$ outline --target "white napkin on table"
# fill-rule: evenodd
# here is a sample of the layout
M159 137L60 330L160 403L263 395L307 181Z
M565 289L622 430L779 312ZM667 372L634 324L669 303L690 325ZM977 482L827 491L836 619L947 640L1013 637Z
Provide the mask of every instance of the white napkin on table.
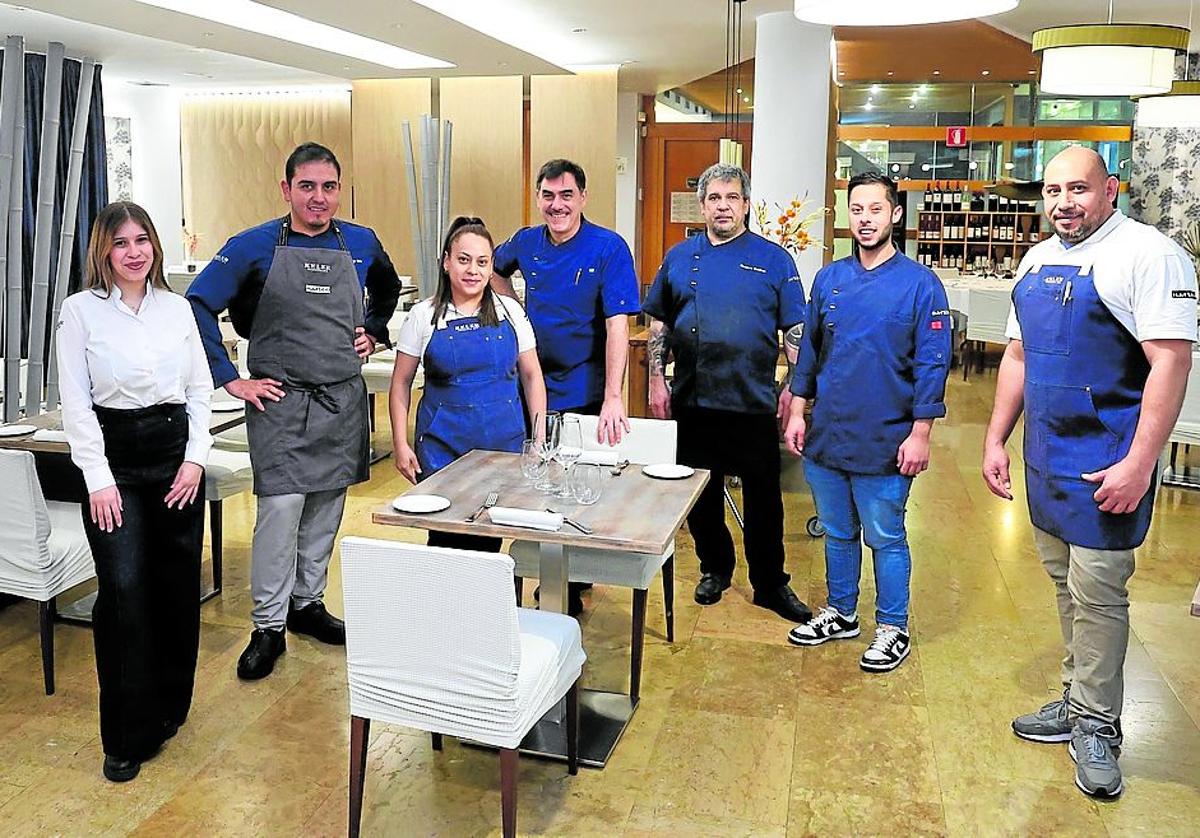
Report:
M67 443L68 439L65 431L61 430L43 429L39 429L32 435L32 440L40 442Z
M616 466L621 459L619 450L615 449L603 450L605 449L592 449L590 450L585 450L577 462L579 463L610 467Z
M513 526L548 531L559 531L563 525L563 518L561 514L529 509L494 506L489 511L489 516L493 523L505 526Z

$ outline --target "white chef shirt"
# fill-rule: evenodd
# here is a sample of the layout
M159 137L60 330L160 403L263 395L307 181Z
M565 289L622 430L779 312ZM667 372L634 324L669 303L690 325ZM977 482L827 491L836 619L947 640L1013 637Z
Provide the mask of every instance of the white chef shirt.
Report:
M1197 341L1197 277L1191 259L1179 245L1155 228L1131 219L1118 210L1085 241L1066 248L1057 235L1035 245L1026 254L1018 267L1017 280L1041 266L1064 265L1091 267L1094 286L1103 304L1137 341L1176 339ZM1010 309L1006 334L1011 339L1021 339L1021 331L1014 309Z
M119 287L107 297L89 289L70 296L63 303L57 327L57 353L64 428L74 462L83 473L89 493L116 484L105 454L103 435L92 405L116 409L137 409L164 403L185 404L188 421L188 439L184 459L205 467L212 442L209 426L212 378L190 304L181 295L149 285L137 314L123 302Z
M401 327L396 342L397 351L422 360L435 330L432 319L435 304L432 297L414 305ZM537 348L533 329L523 308L514 298L494 293L497 317L501 320L508 320L516 333L518 353ZM468 316L459 312L451 301L437 328L445 328L447 323Z

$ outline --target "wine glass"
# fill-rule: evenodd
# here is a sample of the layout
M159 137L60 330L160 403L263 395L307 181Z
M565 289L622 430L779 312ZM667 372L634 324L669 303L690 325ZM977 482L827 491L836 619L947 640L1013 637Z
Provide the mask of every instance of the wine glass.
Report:
M547 493L555 493L559 487L550 477L549 463L557 455L560 445L560 437L562 421L562 415L555 411L549 411L535 420L534 427L535 439L538 443L537 449L540 460L545 467L545 471L535 485L536 490Z
M521 471L524 478L531 484L535 484L544 476L547 467L546 462L542 460L539 448L540 442L535 438L525 440L522 445L521 458Z
M569 481L572 495L577 502L584 505L590 505L596 503L602 494L603 470L599 465L588 463L577 463L571 471Z
M581 457L583 453L581 424L578 418L566 418L561 421L560 432L560 443L554 459L563 467L563 475L560 487L555 494L563 499L572 497L569 482L570 474L573 466Z

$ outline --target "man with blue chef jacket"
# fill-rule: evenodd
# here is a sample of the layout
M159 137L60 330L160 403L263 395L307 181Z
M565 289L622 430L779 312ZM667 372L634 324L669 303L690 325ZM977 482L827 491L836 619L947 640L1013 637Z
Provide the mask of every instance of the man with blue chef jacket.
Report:
M750 187L748 175L738 167L715 163L700 176L697 193L706 227L705 234L691 237L669 250L642 307L651 317L649 346L651 411L657 418L674 418L678 426L678 462L711 470L711 478L686 520L696 546L702 576L693 596L702 605L715 604L730 586L735 564L734 544L724 517L723 487L726 473L742 477L745 512L744 545L754 603L797 623L808 619L812 612L792 591L784 568L783 515L777 418L785 415L791 396L785 387L777 399L774 375L779 351L778 335L784 332L786 357L793 363L805 310L803 289L792 257L783 248L746 229ZM668 353L674 356L674 379L669 389L664 376Z
M548 410L598 416L597 440L615 446L629 429L623 393L628 351L628 316L639 313L639 290L631 252L621 235L587 220L583 214L587 201L586 174L580 165L565 159L552 159L540 168L535 183L538 207L545 222L542 226L523 228L495 249L492 285L499 293L516 298L510 277L519 269L525 282L525 308L535 334L539 361L545 378ZM572 582L569 587L569 614L582 612L580 593L591 585Z
M1011 722L1015 735L1034 742L1068 742L1078 789L1093 797L1114 797L1124 790L1117 754L1122 743L1123 667L1129 636L1128 581L1135 569L1134 551L1145 539L1151 522L1157 461L1181 410L1197 334L1197 279L1190 257L1168 237L1113 208L1120 184L1096 152L1076 145L1061 152L1046 165L1043 188L1044 212L1057 234L1031 248L1020 263L1007 332L1010 340L1001 363L993 411L985 439L982 474L989 489L1000 498L1013 499L1006 442L1023 410L1025 418L1024 449L1026 491L1038 554L1053 582L1066 654L1062 664L1063 697Z
M784 440L793 454L805 456L805 472L826 537L825 549L828 602L814 617L791 630L787 639L795 645L812 646L860 635L857 609L863 540L872 549L876 590L876 634L859 661L861 670L883 673L897 668L912 651L908 622L912 562L905 525L906 505L913 479L928 467L932 422L946 414L944 398L951 354L951 322L944 286L930 270L908 258L893 245L892 231L904 214L894 182L876 171L853 176L847 187L848 214L856 252L823 268L815 277L796 368L790 387L793 396ZM806 431L804 411L813 399L812 428Z
M367 405L360 365L388 335L387 324L398 302L399 279L377 236L368 228L335 218L340 198L340 166L332 151L313 142L298 146L287 159L281 189L289 214L237 234L228 241L187 290L211 366L215 385L249 403L245 417L258 504L252 547L253 632L236 670L247 681L267 676L286 647L284 628L336 645L344 644L344 624L326 611L323 600L329 561L342 516L347 486L369 478ZM240 378L221 342L217 316L228 308L237 333L249 339L249 379Z

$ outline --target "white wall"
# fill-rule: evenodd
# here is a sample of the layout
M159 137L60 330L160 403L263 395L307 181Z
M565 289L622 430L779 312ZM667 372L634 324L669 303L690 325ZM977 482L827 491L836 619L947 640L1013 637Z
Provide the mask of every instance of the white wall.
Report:
M794 198L808 195L810 210L823 205L826 185L831 27L801 23L790 11L762 15L757 20L755 62L755 99L752 159L752 198L786 206ZM807 290L823 262L820 247L812 247L796 258L801 278ZM823 235L823 229L813 229L817 236Z
M616 231L625 239L636 258L636 238L637 222L640 205L637 196L638 175L637 164L640 124L637 119L641 97L635 92L619 92L617 99L617 136L616 155L626 160L626 172L616 174L616 196L615 219Z
M133 200L147 210L157 229L163 246L166 266L183 263L185 253L182 241L182 208L180 136L180 109L181 93L170 87L147 87L131 85L123 80L105 78L104 84L105 115L130 118L132 162L132 186Z

